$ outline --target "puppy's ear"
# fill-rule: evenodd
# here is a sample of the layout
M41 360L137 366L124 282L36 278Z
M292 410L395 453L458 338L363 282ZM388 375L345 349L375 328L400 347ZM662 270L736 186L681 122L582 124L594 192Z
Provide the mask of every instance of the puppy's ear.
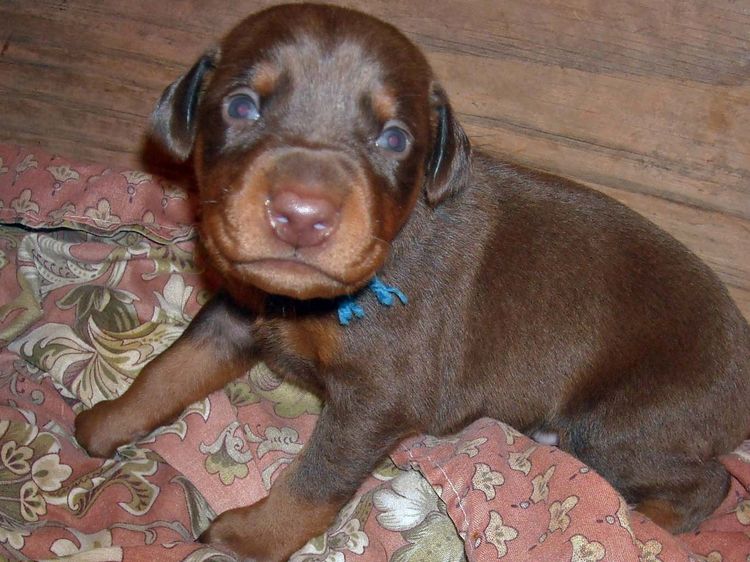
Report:
M207 73L214 68L219 56L217 50L207 52L201 56L189 71L165 89L151 117L151 135L169 154L179 161L185 161L191 153L195 139L197 110L202 90L204 79Z
M434 84L432 89L431 98L433 117L435 123L432 150L428 160L426 176L426 192L428 203L434 207L461 189L468 179L470 171L470 162L471 148L469 140L461 126L455 118L446 94L440 85Z

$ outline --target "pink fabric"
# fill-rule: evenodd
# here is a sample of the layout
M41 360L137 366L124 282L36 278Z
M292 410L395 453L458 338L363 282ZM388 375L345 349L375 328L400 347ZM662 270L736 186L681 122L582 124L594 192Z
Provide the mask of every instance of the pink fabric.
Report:
M173 425L158 430L138 444L122 448L116 460L91 459L76 444L72 434L75 412L123 392L142 367L175 339L208 297L208 288L193 260L193 216L186 194L169 183L146 174L78 164L34 150L0 145L0 366L0 556L38 560L86 552L89 560L201 560L221 553L193 541L215 513L259 500L309 436L321 406L315 398L276 378L263 365L187 410ZM554 447L539 445L496 420L480 419L456 435L439 439L423 436L404 441L362 487L327 533L306 545L294 560L366 561L541 560L735 561L750 558L750 442L723 460L732 476L732 488L721 508L694 533L673 537L630 510L611 486L585 465Z

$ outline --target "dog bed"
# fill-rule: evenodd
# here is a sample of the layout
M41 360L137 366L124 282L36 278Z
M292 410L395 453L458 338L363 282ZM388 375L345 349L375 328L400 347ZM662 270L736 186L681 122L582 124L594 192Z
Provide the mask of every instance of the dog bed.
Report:
M320 406L318 399L279 379L262 365L185 411L171 426L161 428L137 443L120 449L115 459L92 459L77 445L72 433L76 412L122 393L141 368L175 340L211 292L193 256L195 241L194 216L187 193L172 183L144 172L79 164L33 149L0 144L0 558L150 561L235 560L230 554L194 541L216 513L260 500L311 434ZM609 484L581 462L554 447L541 445L496 420L480 419L456 435L445 437L420 436L401 443L369 478L324 536L314 539L292 558L296 561L365 561L432 562L464 560L565 561L633 560L658 561L707 560L711 562L750 560L750 441L722 460L733 477L730 492L715 514L692 533L673 537L630 509Z

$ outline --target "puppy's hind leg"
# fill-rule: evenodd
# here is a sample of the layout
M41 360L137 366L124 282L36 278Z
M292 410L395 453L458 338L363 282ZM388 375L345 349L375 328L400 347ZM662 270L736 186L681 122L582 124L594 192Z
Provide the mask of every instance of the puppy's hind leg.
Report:
M669 469L674 470L672 479L665 473L662 481L640 490L633 490L637 496L635 510L645 515L658 525L674 534L691 531L702 521L713 513L725 498L729 488L729 475L716 458L705 462L695 461L679 465L670 463Z
M697 424L689 426L676 416L670 418L651 416L646 408L612 408L610 404L592 413L577 417L573 423L567 423L561 434L560 448L573 454L603 476L624 498L628 504L666 530L672 533L689 532L714 512L726 497L729 487L729 475L718 459L708 451L722 451L722 444L713 444ZM671 409L666 414L672 414L677 410Z

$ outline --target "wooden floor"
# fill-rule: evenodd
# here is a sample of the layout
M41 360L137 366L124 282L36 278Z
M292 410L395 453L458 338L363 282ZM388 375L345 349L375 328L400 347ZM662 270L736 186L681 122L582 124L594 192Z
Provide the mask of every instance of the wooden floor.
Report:
M352 0L341 4L358 7L396 24L427 51L475 144L507 159L575 178L608 193L654 220L692 248L720 274L746 315L750 315L750 0L717 0L694 2L679 0L559 0ZM0 140L37 146L75 158L138 167L147 117L161 90L240 17L271 2L247 0L0 0Z

